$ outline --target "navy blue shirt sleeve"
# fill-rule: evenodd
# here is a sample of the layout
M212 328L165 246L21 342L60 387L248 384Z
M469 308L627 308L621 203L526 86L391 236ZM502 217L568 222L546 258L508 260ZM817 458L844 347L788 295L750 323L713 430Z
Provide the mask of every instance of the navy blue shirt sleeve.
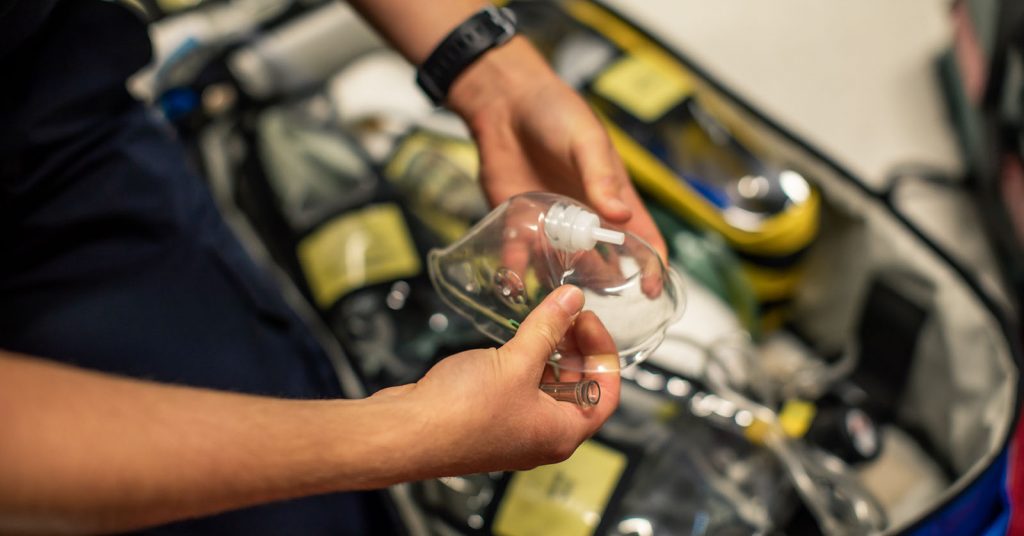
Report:
M58 0L0 0L0 60L12 53L26 40L41 27L46 18L52 10Z

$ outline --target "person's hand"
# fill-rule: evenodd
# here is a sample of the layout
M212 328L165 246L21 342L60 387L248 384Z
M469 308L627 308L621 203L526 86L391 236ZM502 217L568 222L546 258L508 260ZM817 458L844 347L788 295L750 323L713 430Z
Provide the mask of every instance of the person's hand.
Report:
M513 195L529 191L551 191L574 197L590 205L606 220L636 234L652 245L664 259L666 255L665 243L635 190L603 126L580 96L557 77L544 60L521 36L486 54L457 79L449 94L448 105L467 122L479 147L482 185L490 203L497 205Z
M421 434L424 452L431 452L426 462L434 467L422 468L423 475L435 476L530 468L567 459L580 443L595 433L617 406L619 397L619 377L618 373L590 375L601 384L601 399L596 406L584 409L570 403L556 401L539 389L547 361L559 343L568 343L582 353L596 355L616 354L614 342L593 313L580 313L585 298L577 287L564 286L551 293L524 321L514 338L500 348L467 351L444 359L436 365L417 383L383 390L370 398L401 397L406 399L410 414L408 421L423 427Z

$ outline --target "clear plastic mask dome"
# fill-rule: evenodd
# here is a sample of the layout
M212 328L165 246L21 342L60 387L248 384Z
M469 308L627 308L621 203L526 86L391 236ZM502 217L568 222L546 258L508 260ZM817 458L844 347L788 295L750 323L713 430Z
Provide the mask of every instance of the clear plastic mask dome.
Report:
M665 264L651 246L633 234L612 229L587 207L568 197L546 193L527 193L510 198L469 231L462 240L444 249L431 251L428 256L429 274L438 292L451 307L471 320L478 329L500 343L510 340L526 316L553 290L565 284L575 285L583 291L586 299L584 310L593 312L611 335L618 351L618 367L605 359L591 359L587 356L574 356L564 348L552 357L552 363L563 369L590 372L617 370L643 360L661 343L666 330L682 313L685 301L681 278Z

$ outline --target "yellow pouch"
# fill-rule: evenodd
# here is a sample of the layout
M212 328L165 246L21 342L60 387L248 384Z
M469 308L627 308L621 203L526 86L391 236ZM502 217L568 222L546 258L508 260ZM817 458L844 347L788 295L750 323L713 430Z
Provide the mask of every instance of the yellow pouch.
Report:
M582 444L570 458L563 462L517 473L513 476L497 513L493 527L494 533L504 536L586 536L592 534L599 524L606 506L627 464L625 454L591 440Z
M301 241L297 247L297 255L316 304L323 309L328 308L344 295L360 287L395 279L416 276L421 271L421 264L403 216L398 206L390 203L369 206L359 210L348 212L321 226Z

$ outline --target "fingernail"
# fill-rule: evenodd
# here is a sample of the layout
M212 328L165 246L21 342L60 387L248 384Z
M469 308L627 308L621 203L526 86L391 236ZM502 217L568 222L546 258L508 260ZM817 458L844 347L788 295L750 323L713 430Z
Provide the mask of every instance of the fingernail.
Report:
M606 203L609 208L615 211L623 212L631 212L629 207L621 200L617 198L611 198Z
M584 302L584 297L582 291L577 287L569 285L560 290L556 300L558 304L567 314L572 315L579 313L583 306Z

